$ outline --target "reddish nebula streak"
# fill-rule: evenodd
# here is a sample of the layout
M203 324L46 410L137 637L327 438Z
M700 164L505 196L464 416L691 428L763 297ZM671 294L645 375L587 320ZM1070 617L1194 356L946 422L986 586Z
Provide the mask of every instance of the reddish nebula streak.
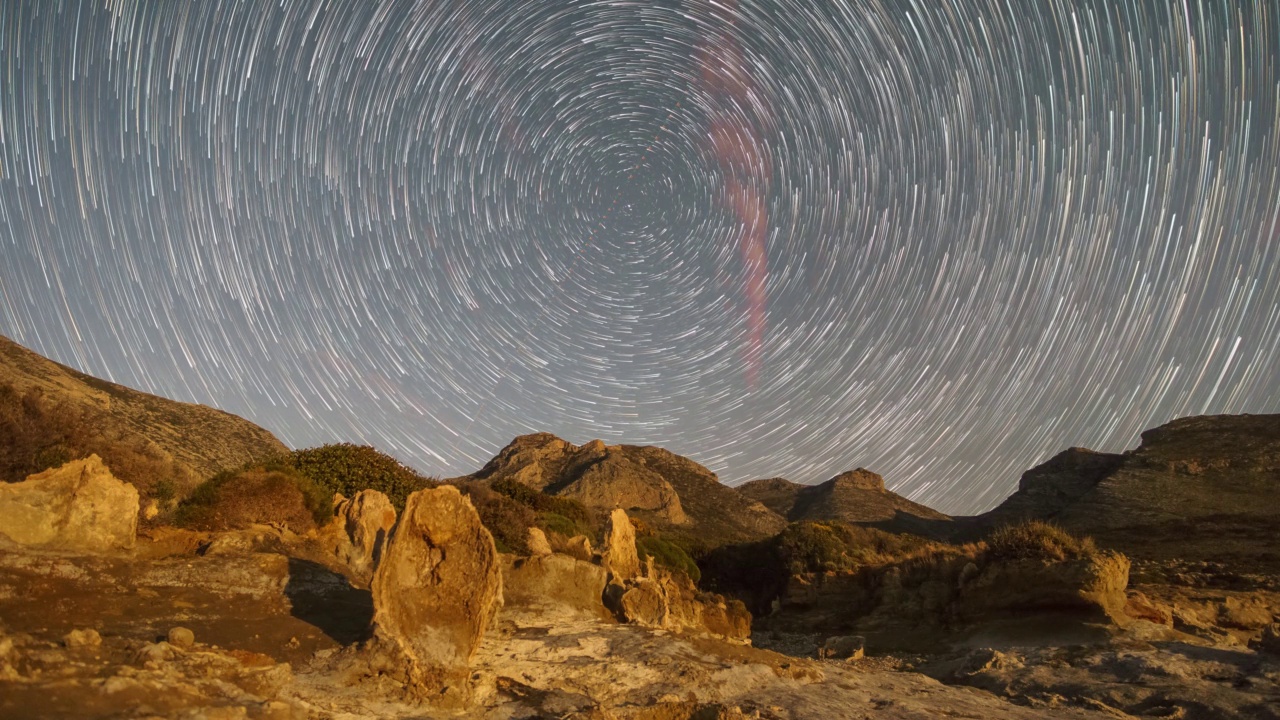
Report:
M707 4L708 14L714 19L715 27L699 53L700 73L708 99L711 144L724 179L724 201L739 220L737 245L743 267L748 335L745 354L747 386L751 390L757 389L763 367L763 345L766 327L768 265L766 244L768 219L765 202L771 169L759 131L747 109L761 110L761 99L752 92L753 83L737 38L736 25L737 2L731 1Z

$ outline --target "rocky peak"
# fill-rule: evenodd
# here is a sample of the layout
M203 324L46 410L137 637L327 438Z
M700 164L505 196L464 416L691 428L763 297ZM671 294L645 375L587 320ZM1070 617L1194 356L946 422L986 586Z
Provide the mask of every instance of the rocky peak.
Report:
M863 468L857 469L839 474L827 482L834 487L866 490L885 491L884 479L879 475Z

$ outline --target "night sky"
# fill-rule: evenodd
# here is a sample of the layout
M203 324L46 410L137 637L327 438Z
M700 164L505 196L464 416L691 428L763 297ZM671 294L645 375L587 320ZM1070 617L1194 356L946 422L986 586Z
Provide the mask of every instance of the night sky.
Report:
M985 510L1013 490L1021 472L1069 445L1116 451L1135 446L1140 431L1183 415L1280 410L1280 0L593 0L207 0L5 0L0 3L0 334L89 373L172 398L209 404L250 418L296 448L343 440L374 445L421 469L448 477L474 471L517 434L547 430L574 442L657 444L706 464L729 483L774 475L812 484L859 465L883 473L890 488L952 514Z

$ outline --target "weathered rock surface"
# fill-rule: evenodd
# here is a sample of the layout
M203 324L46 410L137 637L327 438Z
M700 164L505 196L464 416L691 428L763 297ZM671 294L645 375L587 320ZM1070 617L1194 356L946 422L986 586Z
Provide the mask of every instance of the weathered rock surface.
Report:
M617 581L625 581L638 577L640 573L640 565L637 551L635 529L626 512L619 508L612 511L606 523L604 543L602 547L602 564Z
M553 551L546 535L540 528L534 527L530 527L528 530L527 546L531 555L550 555Z
M30 477L19 483L0 484L0 533L19 544L78 552L105 553L131 549L135 543L139 509L139 495L132 486L116 479L98 456L92 455Z
M366 583L370 580L384 550L389 535L396 522L396 511L388 497L377 490L365 489L350 499L340 498L335 504L334 518L329 526L323 529L322 533L336 557L350 568L355 577Z
M860 468L838 475L816 486L803 485L780 478L752 481L737 487L742 494L757 501L792 522L803 521L839 520L855 524L867 525L890 531L937 535L945 533L950 519L947 515L911 501L886 489L883 478L876 473Z
M470 503L455 487L444 486L411 494L373 577L374 629L373 652L389 656L393 663L403 663L407 689L415 695L452 704L464 703L470 699L469 661L502 601L501 570L493 539Z
M511 555L503 555L503 588L505 605L538 606L551 605L596 617L606 615L602 599L607 581L607 572L601 566L561 554L547 554L523 558Z
M1107 618L1121 618L1127 600L1125 591L1128 585L1130 562L1125 556L1113 552L1101 552L1095 557L1057 562L1038 560L1015 560L990 563L981 568L979 574L959 589L954 608L964 617L975 618L1012 612L1033 612L1039 610L1061 610L1099 613Z
M702 466L660 448L623 445L607 446L599 439L579 447L546 433L517 437L478 472L463 479L478 481L511 480L548 493L575 498L600 511L620 508L664 531L682 534L708 547L763 538L781 530L787 522L772 511L719 482L717 476Z
M1029 559L996 559L978 555L975 562L965 555L931 561L863 568L853 571L793 575L775 613L765 624L769 629L790 632L828 633L838 630L858 632L881 647L901 650L926 648L944 637L952 637L983 625L1041 617L1069 616L1070 622L1050 621L1064 626L1082 623L1128 623L1131 618L1124 614L1129 563L1123 555L1102 551L1092 558L1054 562Z

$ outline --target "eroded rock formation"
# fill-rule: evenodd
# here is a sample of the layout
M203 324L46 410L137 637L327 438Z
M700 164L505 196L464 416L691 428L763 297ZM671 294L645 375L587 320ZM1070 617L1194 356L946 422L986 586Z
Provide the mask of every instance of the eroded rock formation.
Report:
M350 499L338 496L335 503L335 515L331 524L322 530L322 535L337 558L349 567L356 578L364 582L369 582L382 555L390 533L396 522L396 511L388 497L377 490L363 490Z
M135 543L139 510L139 495L134 487L115 478L96 454L29 477L20 483L0 484L0 533L22 545L80 552L107 553L131 549Z
M454 705L465 703L470 696L469 661L502 601L501 577L498 555L492 538L469 501L450 485L411 494L373 577L374 637L368 651L403 667L407 689L422 698Z

